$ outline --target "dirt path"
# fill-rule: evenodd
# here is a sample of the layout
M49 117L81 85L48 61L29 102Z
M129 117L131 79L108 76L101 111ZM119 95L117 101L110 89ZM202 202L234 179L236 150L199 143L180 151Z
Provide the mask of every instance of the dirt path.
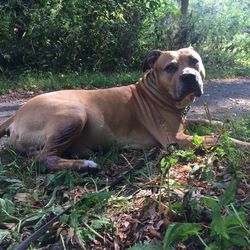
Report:
M204 107L204 103L206 103L213 119L220 119L228 115L238 117L247 115L250 116L250 77L246 77L244 78L228 79L210 80L205 84L204 95L196 100L188 114L188 117L197 118L201 117L205 117L206 113ZM27 92L21 93L12 93L0 97L0 123L1 123L14 113L19 107L29 99L34 96L41 93Z
M208 81L205 85L204 91L204 95L200 98L199 97L192 106L188 116L195 118L204 117L206 112L205 111L204 104L207 104L210 112L213 119L221 119L229 115L237 117L246 116L250 117L250 77L244 77L246 78L228 79L224 79L212 80Z

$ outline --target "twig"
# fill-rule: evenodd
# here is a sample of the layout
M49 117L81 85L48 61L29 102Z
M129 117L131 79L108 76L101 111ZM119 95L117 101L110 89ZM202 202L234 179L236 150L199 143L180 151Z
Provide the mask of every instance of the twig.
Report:
M65 213L69 211L70 211L73 206L74 205L70 206L64 210L59 214L54 217L44 225L36 231L26 239L18 246L14 249L17 250L26 250L29 246L30 244L36 240L47 231L50 226L51 225L58 220L60 216L61 216Z
M122 154L121 153L122 158L126 161L130 168L132 169L133 167L126 157Z
M205 111L207 116L210 123L211 126L212 117L211 119L211 114L209 109L207 103L204 103Z
M105 241L104 237L101 235L99 233L86 223L84 222L82 223L91 231L104 241Z
M62 234L60 232L60 237L63 245L63 249L66 250L68 249L66 248L64 240Z
M193 119L187 118L185 122L186 122L186 126L189 127L196 125L202 125L207 126L209 125L222 127L223 126L223 122L219 121L212 120L202 119Z

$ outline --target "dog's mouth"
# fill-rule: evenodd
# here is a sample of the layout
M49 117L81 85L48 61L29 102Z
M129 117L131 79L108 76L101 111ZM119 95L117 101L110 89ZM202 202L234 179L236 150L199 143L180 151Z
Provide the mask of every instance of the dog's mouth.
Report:
M204 93L200 90L196 90L198 91L185 91L185 92L181 94L181 96L175 99L175 101L179 102L183 100L185 98L189 96L193 98L194 99L197 97L199 97Z
M186 98L196 99L194 98L199 97L203 94L203 84L201 80L201 79L194 74L182 74L179 79L179 83L177 84L177 88L176 92L177 94L175 100L175 101L179 102Z
M193 101L194 101L196 97L200 97L203 93L203 90L200 88L199 88L195 90L184 90L179 97L176 97L175 100L177 102L181 102L183 99L188 98Z
M194 94L195 93L191 93L186 95L184 95L186 96L179 100L176 100L176 104L175 104L178 109L182 109L190 105L195 101L196 97Z
M175 100L176 102L176 106L177 108L182 109L190 105L194 102L196 98L201 96L203 93L203 83L200 79L196 77L192 77L186 78L180 77L179 81L177 85Z

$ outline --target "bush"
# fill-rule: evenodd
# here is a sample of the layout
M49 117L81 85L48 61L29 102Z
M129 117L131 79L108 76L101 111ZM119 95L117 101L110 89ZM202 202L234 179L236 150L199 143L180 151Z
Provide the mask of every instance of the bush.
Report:
M84 69L93 71L97 70L107 71L126 68L129 65L134 68L143 55L140 37L146 16L148 12L153 11L152 7L157 1L147 1L150 5L144 9L144 1L130 0L125 1L105 0L94 1L90 0L68 0L64 1L52 0L40 1L14 0L0 5L1 27L0 52L1 56L0 61L3 68L15 69L19 67L35 68L49 70L62 70L69 69L80 70Z
M171 0L126 0L122 1L116 0L45 0L41 1L25 0L8 0L0 4L0 68L3 72L7 70L28 70L32 69L61 72L67 70L108 71L139 69L146 54L153 48L168 49L177 49L183 46L193 46L204 55L208 65L212 70L241 63L247 64L249 57L247 50L250 44L248 29L249 25L248 9L246 0L234 2L230 0L224 0L217 3L210 0L202 1L194 0L190 2L187 15L181 15L180 7L177 1Z

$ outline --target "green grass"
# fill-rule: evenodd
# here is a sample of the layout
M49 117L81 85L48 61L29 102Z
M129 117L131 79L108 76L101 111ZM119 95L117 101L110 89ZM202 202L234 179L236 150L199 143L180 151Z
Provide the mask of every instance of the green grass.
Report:
M207 80L210 79L229 78L240 77L248 76L249 78L250 74L250 68L249 66L245 66L243 67L235 67L228 69L230 68L222 69L207 69L206 72L206 78Z
M0 75L0 93L3 94L10 90L14 91L23 90L55 90L64 89L87 88L101 88L119 85L125 85L133 83L137 81L144 73L137 71L132 72L128 72L107 74L101 73L90 73L86 72L78 73L68 73L56 74L48 72L30 72L18 75Z
M250 113L246 113L243 117L235 119L234 118L229 116L224 118L224 123L223 128L219 127L213 126L196 125L186 129L186 134L191 134L189 135L196 134L200 136L203 135L221 134L224 130L228 131L229 136L233 138L241 140L250 142Z
M2 73L0 76L0 94L4 94L11 90L12 91L34 91L43 90L50 91L64 89L87 88L102 88L120 85L125 85L130 84L136 82L139 78L143 76L143 72L137 71L107 74L99 72L94 73L86 72L72 72L58 73L44 72L28 71L21 74L9 73ZM242 76L249 76L250 72L249 67L236 67L229 69L221 69L217 70L207 69L207 75L206 79L223 78Z

